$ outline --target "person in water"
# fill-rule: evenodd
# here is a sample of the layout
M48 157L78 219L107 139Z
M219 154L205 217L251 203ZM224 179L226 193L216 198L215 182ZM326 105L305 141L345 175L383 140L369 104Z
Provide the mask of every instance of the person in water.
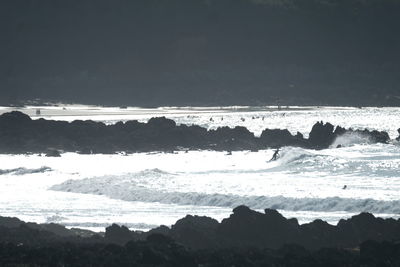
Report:
M274 153L270 161L273 161L277 160L277 159L279 155L280 148L277 148Z

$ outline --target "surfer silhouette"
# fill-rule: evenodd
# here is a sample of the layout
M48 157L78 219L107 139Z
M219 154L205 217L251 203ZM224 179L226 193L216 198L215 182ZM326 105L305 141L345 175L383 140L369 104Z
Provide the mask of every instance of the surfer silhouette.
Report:
M347 189L347 185L344 185L342 189L344 190Z
M270 161L273 161L277 160L277 159L279 155L280 148L277 148L274 153Z

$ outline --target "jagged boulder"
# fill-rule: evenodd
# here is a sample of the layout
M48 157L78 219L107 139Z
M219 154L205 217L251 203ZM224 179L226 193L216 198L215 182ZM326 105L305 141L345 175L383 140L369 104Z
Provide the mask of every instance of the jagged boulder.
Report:
M300 244L308 248L315 249L323 247L335 247L338 241L336 233L336 226L330 224L324 221L318 219L306 224L301 225L300 228L302 238L300 240Z
M216 230L219 224L216 220L208 217L202 216L194 216L188 215L182 219L178 220L171 228L169 233L172 238L177 241L188 247L196 249L207 248L212 248L217 246L216 235Z
M27 123L32 121L32 120L29 115L26 114L18 111L10 111L12 112L5 113L1 115L0 116L0 126L5 126L9 127L18 126L24 123Z
M264 214L252 210L245 206L239 206L233 210L233 214L228 218L223 220L219 226L217 232L218 237L223 247L245 247L252 246L264 248L266 247L273 248L279 247L286 243L299 239L298 225L297 221L292 220L288 220L275 210L266 209Z
M306 146L306 140L304 139L302 134L298 132L294 137L287 129L283 130L279 129L266 129L262 131L260 138L260 142L263 147L278 148L282 147L283 146L302 146L300 147Z
M309 135L309 139L310 145L314 148L321 149L329 147L331 145L335 138L334 131L334 127L332 124L328 123L324 124L321 120L321 122L318 122L313 126L311 131Z
M155 117L157 118L152 118L147 122L148 126L153 127L156 129L162 130L174 128L176 125L175 121L170 119L168 119L165 117Z
M224 150L228 151L237 150L253 150L257 149L257 145L255 135L246 128L241 126L237 126L233 128L228 127L220 127L215 130L208 131L208 135L207 140L208 138L210 144L212 144L214 149L219 150Z
M48 152L44 155L47 157L61 157L61 155L59 151L57 150L48 150Z
M0 217L0 227L13 228L18 227L23 224L25 223L17 218L13 217Z
M367 134L369 137L371 142L374 143L388 143L388 142L390 139L389 135L387 132L374 130L370 131L366 130L364 130L364 134Z
M389 240L400 240L400 221L392 219L388 219L376 218L373 214L367 213L361 213L358 215L356 215L346 220L343 219L338 222L337 227L337 236L339 239L338 243L342 246L355 246L365 241L370 240L380 241Z
M170 230L170 228L164 225L162 225L158 227L152 229L147 232L148 235L155 234L160 234L168 236L170 233L171 228Z
M16 229L14 228L25 227L40 231L54 234L60 237L67 237L76 236L74 232L61 225L53 223L45 224L40 224L22 221L17 218L11 217L0 217L0 227L9 228Z
M125 244L130 241L133 240L132 232L125 226L120 226L116 224L112 224L112 225L106 228L105 237L106 241L111 243L120 244Z

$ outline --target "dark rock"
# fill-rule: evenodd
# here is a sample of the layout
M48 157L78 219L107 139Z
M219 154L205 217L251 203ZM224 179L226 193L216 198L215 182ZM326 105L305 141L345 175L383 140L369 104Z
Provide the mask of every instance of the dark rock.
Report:
M18 219L19 218L11 217L0 217L0 227L13 228L14 228L18 227L24 223L24 222Z
M170 237L169 237L166 235L158 233L154 233L147 236L146 241L154 244L161 245L167 245L173 243L173 239Z
M336 136L338 136L342 135L346 133L346 129L339 126L338 125L335 129L334 134Z
M390 138L387 132L382 131L378 131L374 130L372 131L364 130L363 133L367 135L370 139L371 142L376 143L389 143L387 142L391 139Z
M129 241L133 240L132 234L130 230L126 227L124 226L120 226L116 224L112 224L112 225L106 228L105 237L106 241L111 243L120 244L125 244Z
M152 118L146 123L141 123L137 121L119 122L113 125L106 125L100 122L78 120L71 122L43 120L45 119L32 120L26 115L20 112L13 112L0 115L0 153L45 153L49 156L60 156L58 151L77 152L84 154L102 153L158 151L172 151L194 149L209 149L223 151L249 150L254 151L267 148L276 148L284 146L295 146L308 148L323 149L329 147L337 136L347 133L354 133L361 134L367 137L373 142L387 143L390 138L386 132L346 129L339 127L334 128L332 124L319 122L313 126L309 139L305 139L301 133L293 135L287 130L265 129L260 137L256 137L247 129L243 127L221 127L215 130L210 130L197 126L178 125L172 120L165 118Z
M158 227L152 229L147 232L148 235L155 234L157 234L168 235L166 236L170 235L170 231L171 229L169 227L162 225Z
M100 236L80 237L69 236L64 227L51 224L45 225L26 223L14 218L0 218L0 266L7 266L212 266L367 266L400 266L399 220L375 218L372 214L362 213L347 220L342 220L336 227L318 219L308 224L299 225L296 219L287 219L275 210L267 209L262 213L254 211L245 206L239 206L233 210L233 215L219 223L211 218L195 216L188 216L180 220L170 229L164 226L142 234L146 238L136 239L139 233L130 231L126 227L114 225L107 228L104 238Z
M44 155L47 157L61 157L61 155L59 151L57 150L50 150Z
M272 129L266 129L262 131L260 138L260 143L265 147L279 148L285 146L306 146L306 140L304 140L303 135L299 133L296 134L296 136L291 135L291 134L288 130Z
M151 118L148 122L148 126L153 127L157 129L171 129L177 126L176 125L175 121L168 119L164 117L158 117L156 118Z
M298 225L292 221L289 221L276 211L267 209L264 214L251 210L247 207L241 206L234 209L232 215L228 218L222 221L217 230L217 234L223 246L228 247L246 247L248 246L276 248L290 241L291 242L298 239Z
M363 266L400 266L400 243L393 243L385 241L386 242L381 242L369 240L370 241L363 242L360 246L360 261Z
M39 230L49 232L61 237L75 236L75 233L63 226L58 224L53 223L47 224L46 224L26 223L25 225L30 228Z
M31 122L32 120L28 115L18 111L10 111L12 112L5 113L1 115L0 114L0 119L1 125L10 126L18 125L18 124Z
M311 131L309 135L309 141L312 147L319 149L325 148L330 146L329 145L334 141L335 137L334 131L334 127L332 124L328 123L324 124L321 120L321 122L318 122L313 126Z
M301 244L308 248L315 249L323 247L335 247L338 242L336 231L336 227L324 221L318 219L310 223L301 225L300 227L301 235L302 235Z
M360 243L369 240L383 241L386 240L400 240L400 222L393 219L389 219L375 218L372 214L368 213L362 213L347 220L340 220L337 225L337 235L341 246L346 246L350 247L355 246Z
M208 217L200 216L195 216L187 215L186 217L177 221L171 228L169 233L172 238L177 241L181 243L187 247L196 249L216 247L217 246L216 239L216 230L219 224L216 220Z
M32 223L28 222L26 223L16 218L4 217L0 217L0 227L11 228L17 228L22 226L28 228L40 231L51 233L56 235L60 237L69 237L76 236L74 232L61 225L52 223L48 224L42 224Z
M285 244L297 244L305 247L309 249L318 249L324 247L339 247L346 248L355 247L359 244L369 239L380 241L400 239L400 222L393 219L386 219L376 218L372 215L367 213L362 213L347 220L341 220L337 226L331 225L321 220L316 220L307 224L299 225L297 219L287 219L275 210L270 209L266 209L264 214L250 209L245 206L239 206L233 210L233 214L219 223L210 218L194 216L188 216L180 220L172 227L170 232L163 233L169 235L175 240L189 247L197 249L202 248L240 247L277 248Z

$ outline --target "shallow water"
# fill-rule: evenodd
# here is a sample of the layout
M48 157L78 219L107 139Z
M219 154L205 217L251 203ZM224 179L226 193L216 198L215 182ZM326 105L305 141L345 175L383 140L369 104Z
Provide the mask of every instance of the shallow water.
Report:
M161 224L170 225L187 214L207 215L220 220L229 215L234 206L245 204L255 209L277 208L286 216L298 218L300 222L308 222L318 217L332 223L362 211L368 211L383 217L400 217L400 148L396 142L392 144L370 144L363 136L342 136L337 142L345 146L318 151L287 147L283 148L279 160L269 163L273 150L233 152L231 156L224 152L206 151L195 151L172 153L139 153L127 155L80 155L73 153L63 154L61 158L48 158L37 155L0 155L0 216L15 216L27 221L60 223L70 227L79 227L100 231L113 222L124 224L133 229L145 230ZM346 108L296 108L281 110L256 108L212 109L189 108L185 109L129 109L87 107L49 108L42 107L40 112L47 118L68 120L72 118L101 120L107 123L134 118L144 121L151 117L163 115L182 123L203 125L208 128L214 128L220 125L242 125L259 134L263 128L288 128L293 132L300 131L307 134L314 123L322 119L342 126L358 128L366 127L390 132L392 138L396 137L397 129L400 125L397 119L400 108L366 108L362 109ZM9 110L0 108L0 113ZM33 108L24 111L34 112Z

